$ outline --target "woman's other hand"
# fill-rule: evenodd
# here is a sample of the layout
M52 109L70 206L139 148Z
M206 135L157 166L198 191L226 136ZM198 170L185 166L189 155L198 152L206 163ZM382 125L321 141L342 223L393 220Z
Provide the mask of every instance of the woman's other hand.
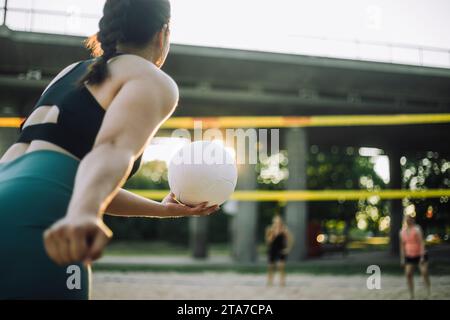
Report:
M62 266L81 262L88 264L100 258L105 247L109 242L112 237L112 231L106 226L101 218L93 215L83 215L79 215L66 217L58 221L44 233L44 243L47 254L55 263Z

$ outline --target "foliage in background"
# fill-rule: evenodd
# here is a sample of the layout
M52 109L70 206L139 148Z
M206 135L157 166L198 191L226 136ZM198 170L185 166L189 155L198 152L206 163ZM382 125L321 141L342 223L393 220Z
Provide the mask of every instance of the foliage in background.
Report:
M342 148L335 146L328 148L323 148L313 145L310 149L307 168L307 181L308 189L313 190L340 189L352 189L373 190L386 188L386 183L374 172L374 162L372 158L360 156L357 149L350 147ZM322 221L324 230L328 233L348 235L352 229L358 229L376 235L387 231L385 224L381 224L389 214L386 202L375 197L356 201L341 201L313 202L309 203L309 211L311 219Z
M341 148L334 146L330 148L323 148L313 145L307 157L307 185L309 190L344 189L364 189L369 190L385 188L387 184L374 172L374 163L372 158L359 156L357 149L351 147ZM386 202L375 197L367 200L353 201L343 201L311 202L307 205L311 220L322 222L322 227L326 233L341 234L348 234L351 227L377 234L388 231L386 224L389 214ZM281 190L285 188L285 182L289 175L288 166L288 151L281 151L279 165L272 159L258 164L259 176L258 181L260 189L269 190ZM260 210L261 216L259 222L263 225L269 225L275 212L282 212L285 204L267 203L260 203ZM264 232L261 226L258 233Z
M360 156L357 149L351 147L345 148L322 148L311 146L307 162L307 184L309 190L340 189L357 189L370 190L387 187L385 182L374 172L374 162L372 158ZM352 239L362 238L369 234L376 235L387 235L389 230L389 203L375 197L358 201L343 201L309 202L310 220L320 221L324 232L336 235L350 235ZM106 217L107 223L111 226L118 240L134 240L165 241L187 247L189 243L189 222L188 218L172 219L151 219ZM402 158L403 178L404 187L409 189L440 188L447 189L450 184L450 162L433 152L418 154ZM418 222L429 231L434 231L444 234L450 232L444 228L450 225L450 207L448 198L405 200L405 205L415 204ZM264 160L256 166L258 177L258 188L262 190L281 190L285 189L289 171L288 151L284 150L279 154ZM155 161L144 164L138 174L126 184L126 188L164 190L168 189L166 162ZM224 243L230 240L230 225L232 217L222 212L209 217L209 238L212 243ZM271 202L259 202L258 241L263 242L265 228L271 223L274 213L284 214L285 203ZM432 213L430 217L430 206Z
M404 187L412 190L429 189L448 189L450 186L450 160L442 157L436 152L418 153L402 157L401 162L403 170L403 181ZM450 234L450 230L446 229L450 224L450 205L448 196L434 199L412 199L404 201L405 208L413 204L413 209L416 215L416 221L425 229L425 233L436 233L442 236Z

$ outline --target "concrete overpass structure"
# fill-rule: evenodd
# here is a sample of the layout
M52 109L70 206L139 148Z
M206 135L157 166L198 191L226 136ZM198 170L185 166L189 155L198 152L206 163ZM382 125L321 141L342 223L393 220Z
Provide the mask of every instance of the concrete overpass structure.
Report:
M181 99L176 116L213 116L236 115L254 116L269 115L339 115L450 113L450 69L444 69L370 62L214 48L174 45L164 70L176 80L180 87ZM43 89L62 68L72 63L90 57L82 45L83 38L70 36L17 32L2 26L0 32L0 116L26 116ZM300 128L282 130L282 147L288 149L291 155L289 165L290 172L289 189L306 189L306 166L304 154L308 152L310 145L331 146L377 147L386 151L391 161L391 184L393 189L401 189L401 170L399 160L401 156L418 151L437 151L444 155L450 155L450 124L425 125ZM256 240L257 206L253 203L241 203L241 214L235 216L234 229L234 252L237 261L253 261L256 257ZM296 234L296 245L291 256L293 260L300 260L306 256L305 237L308 215L307 202L289 202L287 210L287 219L290 227ZM200 257L204 253L203 244L207 227L203 220L192 220L192 240ZM393 201L392 227L393 251L397 248L397 232L402 214L401 201ZM16 139L17 130L0 128L0 154ZM251 168L240 177L240 189L252 189L256 187L256 178Z

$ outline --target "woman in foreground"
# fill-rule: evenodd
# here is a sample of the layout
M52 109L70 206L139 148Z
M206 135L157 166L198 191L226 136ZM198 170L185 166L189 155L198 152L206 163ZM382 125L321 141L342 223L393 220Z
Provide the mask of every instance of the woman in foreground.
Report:
M97 58L76 63L63 70L44 92L31 114L22 125L19 139L0 160L0 255L2 259L0 266L0 299L89 299L89 263L99 258L104 248L112 236L112 232L103 222L104 213L122 216L173 217L208 215L216 211L217 207L207 207L203 204L193 208L177 204L170 194L160 203L143 198L121 189L125 182L138 170L143 152L163 122L172 115L178 102L178 88L172 79L161 70L169 51L170 3L166 0L107 0L98 34L87 42ZM82 287L71 289L67 284L69 266L80 269Z

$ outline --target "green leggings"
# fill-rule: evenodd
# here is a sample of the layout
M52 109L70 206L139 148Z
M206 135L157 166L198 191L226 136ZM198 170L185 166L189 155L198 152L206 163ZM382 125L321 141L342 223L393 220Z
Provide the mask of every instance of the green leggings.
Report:
M89 298L90 270L82 265L60 267L50 260L45 251L43 243L43 232L56 221L64 217L72 194L76 173L79 165L78 161L66 155L52 151L36 151L22 156L12 162L0 164L0 300L33 299L72 299L83 300Z

